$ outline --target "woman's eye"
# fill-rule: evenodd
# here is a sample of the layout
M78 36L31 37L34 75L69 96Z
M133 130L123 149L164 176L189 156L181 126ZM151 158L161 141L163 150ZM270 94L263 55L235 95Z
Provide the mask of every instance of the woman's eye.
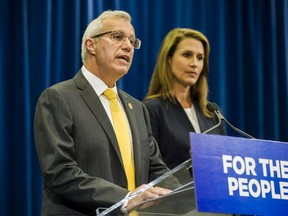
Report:
M189 53L183 53L183 56L185 57L189 57L193 54Z
M198 60L203 60L205 58L202 56L203 55L197 57Z

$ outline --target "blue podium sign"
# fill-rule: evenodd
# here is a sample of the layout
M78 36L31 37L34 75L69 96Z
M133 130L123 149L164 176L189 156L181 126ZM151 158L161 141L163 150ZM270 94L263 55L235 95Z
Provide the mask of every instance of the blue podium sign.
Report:
M228 213L253 215L274 216L288 215L288 143L226 136L202 134L190 133L190 137L192 153L192 162L195 188L196 204L198 211L203 212Z

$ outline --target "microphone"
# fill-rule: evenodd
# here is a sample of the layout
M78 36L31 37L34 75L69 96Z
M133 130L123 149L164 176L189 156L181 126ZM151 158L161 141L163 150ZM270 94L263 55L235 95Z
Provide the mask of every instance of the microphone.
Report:
M217 115L217 113L215 113L215 112L216 110L214 106L214 104L210 103L209 102L206 106L209 111L213 112L216 114L218 120L218 123L212 127L201 133L205 134L208 133L216 128L220 126L222 120L221 119L219 115Z
M216 103L212 102L214 103L208 103L207 105L207 109L210 111L215 113L217 117L219 122L218 123L218 124L213 127L214 128L211 128L204 132L205 133L209 132L212 129L216 128L215 126L216 126L218 127L221 123L222 120L226 122L232 129L245 137L253 139L255 139L254 137L237 128L230 123L222 114L219 109Z

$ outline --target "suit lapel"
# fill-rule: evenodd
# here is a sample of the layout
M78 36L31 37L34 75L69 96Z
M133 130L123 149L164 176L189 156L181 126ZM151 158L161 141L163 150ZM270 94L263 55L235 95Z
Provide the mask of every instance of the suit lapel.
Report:
M213 122L208 119L203 115L201 110L200 105L199 103L194 102L193 104L194 106L198 121L201 133L202 132L203 132L212 127L213 126Z
M89 83L84 76L80 70L75 76L73 79L76 87L80 90L79 93L89 108L104 130L111 141L112 144L116 152L118 157L122 164L122 162L121 155L116 136L113 127L101 102L99 98L92 87Z
M134 110L134 105L132 101L130 100L130 96L129 96L119 89L118 90L119 97L122 103L128 119L130 126L132 137L133 154L134 156L135 170L136 184L136 186L140 179L142 177L140 176L142 167L141 164L141 149L139 137L140 137L138 133L137 126L137 121L136 116Z

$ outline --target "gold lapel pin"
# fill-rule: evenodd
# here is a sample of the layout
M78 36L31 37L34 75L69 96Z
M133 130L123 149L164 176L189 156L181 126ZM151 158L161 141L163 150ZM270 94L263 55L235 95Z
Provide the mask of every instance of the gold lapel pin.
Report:
M130 103L128 103L128 107L131 109L133 109L133 105Z

